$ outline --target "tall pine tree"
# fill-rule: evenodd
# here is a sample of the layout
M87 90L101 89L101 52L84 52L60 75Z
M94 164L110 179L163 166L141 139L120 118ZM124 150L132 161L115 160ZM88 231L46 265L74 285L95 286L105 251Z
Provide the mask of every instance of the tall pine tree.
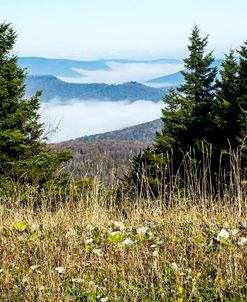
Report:
M238 90L239 94L239 107L241 111L238 119L238 123L241 129L239 131L239 138L238 136L239 143L243 143L243 142L247 143L246 141L247 137L247 40L246 42L245 40L244 45L242 45L239 51L240 58L239 61L239 67L238 71L239 75L239 86Z
M224 62L222 64L220 72L220 78L217 82L216 89L216 100L213 109L214 120L215 124L214 129L214 135L212 135L212 144L214 145L214 149L216 149L220 152L228 153L230 147L234 149L238 146L239 142L237 136L239 135L241 126L238 121L240 112L241 110L239 106L239 75L238 71L239 67L237 62L235 58L235 53L232 49L229 54L225 58Z
M196 147L200 148L202 142L210 140L210 134L212 126L212 118L211 113L215 98L214 94L215 80L217 69L212 66L214 59L211 53L205 55L205 48L207 44L207 38L201 38L199 34L199 29L195 25L190 38L189 52L189 57L184 60L185 71L181 71L186 82L178 88L177 91L173 91L165 97L164 102L166 106L162 111L162 118L164 125L161 135L157 134L156 141L157 149L163 152L162 148L163 144L165 148L169 147L175 149L179 148L184 151L188 151L190 147Z
M134 158L130 172L126 179L126 183L134 185L138 192L143 183L147 183L148 191L155 196L159 193L163 194L159 189L164 181L164 169L171 164L170 158L173 157L171 170L174 175L181 169L181 162L185 154L193 148L199 161L202 155L202 145L211 142L211 137L213 130L213 124L212 109L214 105L215 97L215 83L217 71L216 67L212 66L214 59L211 53L205 55L205 48L207 44L208 37L204 38L200 37L198 26L195 26L190 37L189 52L189 56L184 61L185 69L182 73L186 82L178 89L170 91L165 97L164 100L165 107L162 111L162 118L164 126L161 132L157 133L152 151L146 150Z
M16 33L10 24L0 24L0 184L9 180L14 181L43 182L50 178L59 165L70 158L70 155L64 152L56 153L51 153L46 146L46 138L44 134L44 125L40 122L39 109L39 92L29 100L24 97L25 87L25 71L18 66L18 60L17 56L13 54L13 48L17 37Z
M216 97L216 101L213 110L214 118L215 122L214 135L212 143L217 150L227 154L229 149L236 149L240 147L246 150L247 122L247 66L247 52L246 43L244 44L238 53L240 54L239 60L235 58L235 52L232 50L226 57L222 65L222 68L220 72L220 78L217 82Z

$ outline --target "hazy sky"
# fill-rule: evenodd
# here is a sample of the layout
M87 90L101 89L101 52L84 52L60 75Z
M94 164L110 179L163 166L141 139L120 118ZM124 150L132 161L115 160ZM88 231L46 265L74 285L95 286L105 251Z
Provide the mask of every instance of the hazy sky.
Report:
M0 21L12 22L19 35L16 50L19 55L35 55L53 57L82 58L107 57L155 57L159 56L176 57L181 57L185 55L188 35L196 22L201 29L203 35L210 34L210 48L214 49L217 56L221 55L232 47L238 47L247 37L246 29L247 25L247 0L241 0L151 0L41 0L0 0Z

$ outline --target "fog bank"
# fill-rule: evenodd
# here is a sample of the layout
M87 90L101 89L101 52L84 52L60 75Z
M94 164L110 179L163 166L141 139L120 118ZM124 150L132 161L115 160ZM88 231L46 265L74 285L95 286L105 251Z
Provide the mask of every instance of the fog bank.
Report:
M164 105L163 102L153 103L155 102L141 100L131 103L125 101L111 102L105 102L94 100L86 101L74 100L72 103L63 105L64 104L51 102L42 104L40 112L47 129L56 129L56 131L50 138L50 142L59 142L76 138L86 135L95 134L120 129L141 123L153 120L161 116L161 109Z
M118 84L130 81L135 81L143 83L151 79L167 75L177 72L183 69L183 64L177 64L159 63L155 64L141 63L122 63L112 61L114 62L108 62L107 64L110 69L108 70L86 70L82 69L74 68L74 70L82 75L82 77L72 78L60 77L60 79L67 82L82 83L102 83L113 84L118 83Z

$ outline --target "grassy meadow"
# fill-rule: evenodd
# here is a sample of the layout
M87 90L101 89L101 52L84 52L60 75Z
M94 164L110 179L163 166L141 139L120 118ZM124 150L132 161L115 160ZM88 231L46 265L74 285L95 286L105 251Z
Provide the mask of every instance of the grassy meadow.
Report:
M247 301L247 218L245 194L226 193L218 200L209 199L204 194L198 202L184 198L173 197L173 205L164 207L163 200L142 200L138 198L117 204L112 193L95 182L89 190L80 194L72 188L64 198L47 191L38 191L32 187L25 188L17 187L11 196L1 196L0 219L0 301L174 301ZM245 184L240 189L244 190ZM63 202L58 202L60 197Z

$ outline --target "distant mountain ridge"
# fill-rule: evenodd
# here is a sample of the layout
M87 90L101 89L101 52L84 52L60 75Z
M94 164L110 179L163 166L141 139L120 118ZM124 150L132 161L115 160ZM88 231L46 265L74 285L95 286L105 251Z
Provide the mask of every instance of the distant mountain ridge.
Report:
M163 126L163 121L162 123L161 119L157 119L150 122L148 122L129 127L119 130L112 131L94 135L86 136L75 139L75 141L88 142L113 141L127 141L152 142L154 139L156 132L161 130Z
M63 59L53 59L38 57L21 57L17 60L22 68L26 68L29 75L52 75L58 77L83 77L82 73L77 72L76 69L93 70L107 70L111 69L101 60L89 61L82 61Z
M86 61L80 60L60 59L37 57L21 57L17 60L22 68L26 68L29 75L53 75L57 77L63 77L72 78L83 77L83 74L77 70L82 70L95 71L110 70L109 63L113 62L125 64L136 64L140 63L153 64L181 64L181 61L177 59L149 59L144 60L118 59L110 59L92 60Z
M146 83L149 84L154 84L154 88L155 86L155 84L159 84L159 86L179 86L185 83L184 78L181 72L177 72L168 75L152 79L147 81ZM218 68L218 70L220 70L223 60L221 59L216 59L212 65L213 66Z
M145 83L159 83L165 85L171 85L178 86L184 83L184 78L181 72L178 72L171 74L161 77L150 80Z
M101 83L84 84L74 83L69 83L62 81L54 76L28 76L26 79L26 96L29 97L34 95L38 91L42 90L41 101L47 102L56 98L65 103L72 99L85 100L115 101L126 101L133 102L137 100L148 100L156 102L162 99L167 91L167 88L155 88L144 85L137 82L129 82L122 84L110 84L112 85Z

